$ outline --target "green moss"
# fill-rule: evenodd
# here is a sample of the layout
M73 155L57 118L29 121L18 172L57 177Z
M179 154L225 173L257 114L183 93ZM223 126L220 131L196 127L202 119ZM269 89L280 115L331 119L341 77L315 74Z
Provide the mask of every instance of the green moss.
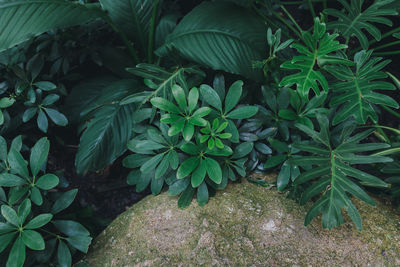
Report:
M91 266L164 266L231 265L253 265L257 266L274 265L284 266L329 265L400 265L400 235L398 230L400 218L393 210L377 201L377 207L372 207L355 201L363 218L364 231L359 233L350 221L344 225L331 231L321 228L319 220L314 220L307 228L303 225L306 207L302 207L278 192L245 182L241 184L229 185L225 191L218 192L205 207L199 207L195 202L185 210L179 210L175 199L164 193L158 196L149 196L118 217L95 241L86 259Z

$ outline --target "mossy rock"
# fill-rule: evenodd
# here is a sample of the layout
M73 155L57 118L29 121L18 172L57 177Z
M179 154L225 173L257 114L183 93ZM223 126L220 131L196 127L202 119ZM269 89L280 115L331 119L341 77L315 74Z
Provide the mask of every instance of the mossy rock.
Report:
M275 190L258 186L247 182L238 184L230 184L226 190L217 193L205 207L199 207L195 201L187 209L181 210L177 208L177 198L168 196L166 192L157 196L149 196L144 199L119 216L94 242L85 260L93 267L122 266L293 266L400 266L400 216L390 207L378 201L376 208L354 200L363 220L363 231L359 232L348 219L345 224L330 231L321 227L320 218L315 219L308 227L304 226L305 209Z

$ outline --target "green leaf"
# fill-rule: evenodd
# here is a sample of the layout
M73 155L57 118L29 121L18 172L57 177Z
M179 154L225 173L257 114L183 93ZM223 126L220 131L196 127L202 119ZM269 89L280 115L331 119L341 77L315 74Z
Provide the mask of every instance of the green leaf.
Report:
M33 176L36 176L44 165L46 163L50 147L50 143L46 137L43 137L35 144L31 151L30 158L30 168Z
M17 233L7 233L9 234L0 235L0 253L4 251L14 238L16 234Z
M186 111L187 105L186 97L185 92L180 86L175 84L175 85L172 86L171 90L174 98L176 102L177 102L180 109L180 110L185 111Z
M191 204L195 190L195 189L190 186L188 186L183 192L179 198L178 201L178 207L181 209L183 209L187 207Z
M169 154L167 155L165 155L158 166L157 167L155 173L155 177L156 179L160 178L165 174L168 169L169 163Z
M72 189L72 190L62 193L60 197L55 201L51 209L51 213L54 214L56 214L64 210L71 205L75 198L78 192L78 189Z
M279 114L278 112L279 117L280 117L287 120L295 120L299 117L297 115L294 111L287 109L286 109L279 110Z
M205 102L217 109L217 110L222 111L222 105L221 100L215 90L209 86L205 84L202 84L200 87L200 91L201 95ZM198 109L193 115L194 116L199 116L198 114L200 113Z
M258 111L258 107L254 106L242 106L235 109L226 115L227 118L234 119L246 119L251 117L255 115Z
M41 89L45 91L49 91L53 90L57 88L57 86L51 82L47 81L38 81L40 82L35 82L34 85Z
M163 98L159 97L155 97L150 100L150 101L153 106L161 110L166 111L171 113L175 113L177 114L181 113L180 109L175 105L171 102Z
M27 229L36 229L41 227L45 225L50 222L53 217L53 215L48 213L46 214L41 214L35 217L26 224L24 228Z
M288 184L290 178L290 174L291 168L290 164L287 160L282 166L279 174L277 180L277 189L280 191L284 190L285 188Z
M142 165L140 169L143 174L145 174L155 170L157 165L158 165L164 156L164 153L161 153L156 155L150 159L145 163Z
M12 172L20 175L24 177L29 177L29 173L28 171L27 164L20 153L16 150L12 148L11 148L8 155L8 161L10 165L11 169Z
M92 240L92 238L88 236L71 236L67 238L66 237L67 242L72 246L78 250L84 253L87 253L89 246Z
M43 199L39 189L36 187L32 187L31 192L31 198L32 202L39 206L41 206L43 203Z
M198 165L200 161L201 160L197 157L190 157L182 163L179 167L177 171L177 179L182 179L189 175L189 174L193 172L193 171Z
M232 156L232 159L237 159L242 158L249 154L253 149L254 145L252 142L242 142L244 143L240 143L237 147L236 145L234 152Z
M24 230L21 236L23 241L26 246L33 250L43 250L45 247L44 239L43 238L38 232L31 230Z
M190 180L188 179L179 179L181 180L177 180L169 186L168 193L169 196L174 196L178 195L185 190L188 186L191 187L190 184Z
M188 99L188 103L189 113L192 113L194 110L198 102L199 96L199 92L197 88L195 87L189 91Z
M398 103L388 95L376 92L378 90L394 90L396 86L383 80L388 76L382 70L389 62L389 60L381 61L381 58L370 58L372 51L365 51L363 50L355 54L354 59L356 66L355 72L348 68L331 66L326 68L330 73L340 80L340 82L334 83L331 88L335 94L331 100L330 105L340 107L333 120L333 124L337 124L344 121L350 117L354 117L358 124L365 124L369 117L374 122L378 122L378 115L373 105L382 105L397 108L399 107Z
M23 122L25 123L32 119L36 114L38 112L38 108L36 107L32 107L25 110L25 111L22 118Z
M266 162L264 166L266 169L274 167L282 163L288 157L285 155L277 155L269 158Z
M218 162L215 160L211 158L205 158L206 167L207 173L210 179L216 183L216 184L220 184L222 180L222 171L220 166Z
M338 20L328 22L328 29L333 29L339 32L344 37L348 38L355 35L363 48L367 49L369 45L368 39L363 31L366 31L374 37L378 42L381 38L381 32L373 23L377 23L384 24L388 26L392 26L392 22L384 16L396 15L398 14L395 9L387 8L385 6L394 0L386 0L376 1L363 11L362 6L364 1L360 0L351 0L350 4L345 0L338 0L343 6L345 11L333 9L325 9L324 13L337 18Z
M60 267L70 267L72 264L72 259L70 251L68 247L64 242L60 240L57 252L57 256L58 262L60 265Z
M152 177L151 184L151 188L150 188L153 195L158 195L161 191L163 187L164 183L164 179L157 179L156 177Z
M7 108L11 106L15 103L15 99L10 97L4 97L0 99L0 108Z
M204 182L198 187L197 192L197 201L199 205L199 206L203 206L207 203L209 198L209 194L207 186L205 182Z
M43 100L41 104L44 106L49 106L53 104L60 99L60 96L56 94L51 94L47 96L43 99Z
M22 237L17 237L17 238L12 247L9 255L7 263L7 267L22 267L25 261L25 256L26 258L25 251L25 247Z
M32 37L52 29L72 26L76 25L80 25L99 16L98 11L90 9L83 5L73 2L65 1L43 0L38 2L34 2L27 0L22 1L2 2L0 5L0 15L3 19L0 29L0 51L5 50L15 45L22 43ZM15 16L14 14L20 14L19 16Z
M31 201L27 198L22 202L18 208L18 213L19 221L20 225L24 224L25 221L31 210Z
M152 17L153 9L156 2L149 0L134 1L126 0L120 0L116 2L112 0L100 0L100 2L103 7L108 13L110 17L114 24L121 28L124 33L132 40L135 40L135 45L137 42L137 47L143 54L147 51L149 34L150 24Z
M188 142L189 141L192 139L194 132L194 125L189 123L186 123L183 129L182 134L184 138L184 140Z
M239 81L234 82L230 87L226 96L225 101L225 113L227 113L233 109L238 103L242 94L242 90L243 82L239 80Z
M36 186L44 190L49 190L55 187L59 184L59 179L56 175L52 174L46 174L42 176L41 176L36 183Z
M93 119L89 122L87 127L81 137L78 152L75 161L77 172L81 174L85 172L85 171L101 169L107 166L126 151L126 145L131 137L132 133L132 125L133 105L125 105L121 106L117 104L112 105L105 105L98 109ZM128 84L123 84L122 87L130 85Z
M198 166L195 171L193 171L191 178L191 183L193 188L195 188L199 186L199 185L203 183L206 173L207 169L206 168L206 164L205 160L200 160L200 162Z
M204 2L196 7L182 19L175 29L167 38L164 46L155 52L159 55L166 55L169 48L177 49L185 58L216 70L223 70L231 73L240 74L250 78L260 78L261 74L260 70L252 69L252 61L262 59L264 55L266 40L266 28L260 17L248 9L243 8L231 3L223 1L216 2Z
M321 23L317 17L314 23L314 31L312 36L310 32L302 32L302 36L306 43L306 46L297 43L290 46L296 49L301 55L293 57L292 61L287 61L280 66L283 68L293 70L299 70L301 71L284 77L280 83L281 86L290 86L296 83L297 91L303 99L308 99L309 91L311 88L318 96L320 93L319 84L324 91L328 91L328 83L326 79L318 69L317 71L316 66L324 64L328 62L332 64L351 64L350 62L335 56L330 56L329 54L340 50L348 46L341 44L335 39L339 34L330 34L326 32L326 27L325 23Z
M5 161L7 160L7 150L8 152L7 146L7 142L1 135L0 138L0 160Z
M57 220L52 222L53 225L60 231L64 234L68 236L89 236L90 234L88 230L79 223L74 221L68 220Z
M18 227L19 225L20 227L20 220L15 210L9 206L3 205L1 207L1 213L4 218L10 223Z
M44 109L47 114L54 123L59 126L65 126L69 123L68 122L67 118L63 114L58 111L54 109L48 108L46 108Z
M11 174L7 173L4 173L0 174L0 186L9 187L20 186L28 183L23 179L18 176Z
M45 114L42 109L39 109L37 120L37 124L39 128L42 132L47 133L48 125L48 120Z

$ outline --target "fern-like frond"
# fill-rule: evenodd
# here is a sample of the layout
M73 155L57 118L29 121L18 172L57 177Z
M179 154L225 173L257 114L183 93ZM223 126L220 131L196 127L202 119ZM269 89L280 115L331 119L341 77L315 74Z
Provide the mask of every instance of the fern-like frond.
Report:
M331 89L333 90L334 96L331 100L330 105L335 106L342 105L333 120L333 124L337 124L345 120L350 117L354 117L359 124L365 124L369 116L375 122L379 119L374 105L383 105L395 108L399 107L398 103L388 95L375 92L377 90L394 90L396 86L383 80L388 75L381 71L391 60L382 60L382 58L370 58L373 50L367 51L363 50L355 54L354 61L356 65L355 70L342 66L327 66L325 69L341 81L332 85Z
M330 34L326 32L326 27L325 23L321 23L317 17L315 20L313 34L308 31L302 32L302 34L305 45L297 43L291 45L291 47L296 49L301 55L293 57L292 60L284 62L280 67L293 70L299 70L301 71L284 77L279 85L284 86L291 86L296 83L298 93L305 99L308 99L309 91L311 88L318 96L320 93L319 85L323 90L328 91L328 82L321 72L317 70L319 66L330 64L342 64L349 65L353 64L352 62L329 54L347 47L347 45L341 44L336 40L335 40L338 34Z
M381 31L373 24L376 23L384 24L392 27L392 21L384 16L398 15L398 12L394 9L385 7L395 0L382 0L376 1L363 11L362 8L364 0L351 0L350 4L345 0L338 0L343 6L347 12L346 13L335 9L327 9L323 12L329 15L338 18L338 20L329 22L327 26L329 30L333 29L338 31L343 36L347 38L354 36L358 39L363 49L367 49L369 45L368 39L364 32L365 31L374 37L378 42L381 38Z
M340 144L334 147L329 142L333 137L335 130L329 132L329 121L326 116L316 115L320 126L320 132L317 132L302 124L296 124L297 127L313 139L314 143L306 146L302 145L295 145L295 147L301 150L313 154L310 156L304 156L292 159L291 163L303 167L308 167L294 182L295 185L305 184L309 186L302 195L300 203L304 204L316 196L320 196L319 200L315 202L307 214L305 220L305 225L308 225L318 214L322 213L322 224L324 228L330 228L343 224L342 209L346 210L352 220L361 232L362 227L361 218L359 213L353 204L349 196L352 195L369 204L376 205L371 197L362 189L361 185L376 187L387 187L387 184L375 176L354 168L350 165L357 164L367 164L385 162L389 162L393 160L389 157L360 155L357 153L363 153L388 147L389 145L381 143L376 143L360 144L360 141L366 138L373 131L366 131L350 137L353 128L351 124L343 124L341 131ZM313 151L319 151L315 154Z

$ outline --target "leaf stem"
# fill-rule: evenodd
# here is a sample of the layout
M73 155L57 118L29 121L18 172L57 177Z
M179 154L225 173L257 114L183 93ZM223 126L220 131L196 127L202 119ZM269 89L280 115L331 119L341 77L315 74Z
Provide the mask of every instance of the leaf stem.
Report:
M400 50L398 50L396 51L379 52L377 52L375 53L374 51L373 55L378 56L387 56L396 55L400 54Z
M400 118L400 114L399 113L384 105L380 105L381 107L391 114L398 118Z
M290 23L277 12L273 12L273 15L283 23L293 32L302 40L303 40L303 38L300 31L299 33L298 30L293 27ZM281 6L282 9L285 9L283 8L285 7ZM295 25L297 25L298 26L296 22Z
M139 63L140 61L137 55L137 52L123 31L120 30L111 20L108 16L108 15L105 14L101 17L107 22L105 23L109 24L112 29L119 35L121 39L124 43L127 49L133 60L135 65Z
M159 0L155 0L154 3L152 17L150 24L149 37L148 49L147 53L148 59L148 63L153 63L153 57L155 30L156 25L157 15L159 4Z
M392 46L400 44L400 40L396 41L395 41L381 45L372 49L374 49L374 51L378 50Z
M313 17L314 19L316 16L316 14L311 0L307 0L307 1L311 14Z

